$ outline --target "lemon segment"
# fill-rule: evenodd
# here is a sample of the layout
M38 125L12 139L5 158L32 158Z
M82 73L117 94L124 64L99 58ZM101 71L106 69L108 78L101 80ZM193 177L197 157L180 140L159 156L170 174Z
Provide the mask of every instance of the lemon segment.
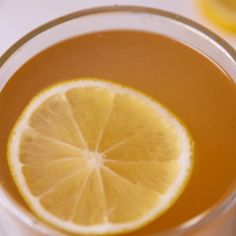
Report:
M101 80L81 79L61 83L48 88L33 98L22 114L12 130L8 145L8 161L12 176L21 194L32 210L38 217L59 229L70 233L83 234L116 234L136 230L162 214L171 206L184 189L189 178L193 164L193 142L187 130L172 113L158 103L144 95L129 88Z

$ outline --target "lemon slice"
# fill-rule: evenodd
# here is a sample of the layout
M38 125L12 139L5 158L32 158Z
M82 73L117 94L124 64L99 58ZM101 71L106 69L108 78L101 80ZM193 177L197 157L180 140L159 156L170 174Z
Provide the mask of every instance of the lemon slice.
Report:
M32 210L39 218L64 231L82 234L112 234L130 231L137 229L164 213L174 202L183 190L191 173L192 165L192 141L185 127L166 109L146 96L129 88L99 80L82 79L61 83L48 88L33 99L23 112L12 131L8 146L8 160L12 176L21 194Z
M211 20L219 26L229 31L236 33L236 1L234 0L199 0L199 2L200 6L203 11L204 14Z

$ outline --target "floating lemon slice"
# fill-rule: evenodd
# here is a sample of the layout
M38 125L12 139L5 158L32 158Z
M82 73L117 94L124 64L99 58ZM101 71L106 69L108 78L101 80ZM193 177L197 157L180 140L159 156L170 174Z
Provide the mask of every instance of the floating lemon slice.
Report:
M192 141L187 130L168 110L141 93L125 87L104 81L84 79L61 83L48 88L35 97L26 108L20 117L12 131L8 146L8 160L12 176L21 194L32 210L39 218L64 231L81 234L115 234L135 230L161 215L171 206L183 190L191 173L192 165Z
M236 33L236 1L234 0L199 0L200 5L205 15L215 23L221 27L229 31Z

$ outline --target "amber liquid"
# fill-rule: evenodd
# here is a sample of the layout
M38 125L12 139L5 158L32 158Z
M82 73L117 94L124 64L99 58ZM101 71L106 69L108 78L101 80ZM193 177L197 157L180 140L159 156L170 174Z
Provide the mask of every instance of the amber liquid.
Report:
M131 86L159 100L177 114L187 125L194 139L195 145L195 166L189 183L185 191L172 208L161 217L143 229L129 235L145 235L174 227L212 207L224 194L236 178L236 85L220 68L207 58L196 51L170 38L142 32L120 31L96 33L71 39L49 48L33 58L18 70L5 87L0 94L0 178L5 187L20 204L24 205L16 190L9 173L6 161L6 150L7 140L12 127L22 110L34 95L47 86L59 81L82 77L95 77L102 78Z

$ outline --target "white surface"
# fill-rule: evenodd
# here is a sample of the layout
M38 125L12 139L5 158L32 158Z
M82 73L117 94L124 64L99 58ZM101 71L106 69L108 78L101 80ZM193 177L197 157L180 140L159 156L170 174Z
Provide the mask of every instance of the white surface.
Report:
M134 4L139 5L152 6L172 11L186 16L208 27L220 35L233 45L236 47L236 36L231 35L215 27L204 18L198 10L196 3L197 0L52 0L48 1L36 0L0 0L0 55L16 41L24 35L36 27L52 19L77 10L84 8L95 6L121 4L125 5Z
M236 48L236 36L234 36L222 31L214 26L203 17L196 6L196 0L96 0L52 0L48 1L36 0L0 0L0 55L4 53L8 48L20 38L38 26L52 19L77 10L94 6L109 5L119 4L122 5L130 5L132 4L150 6L171 11L183 15L204 25L218 34ZM16 231L16 225L12 221L11 217L6 214L3 209L0 208L0 236L27 236L26 233L12 233Z

